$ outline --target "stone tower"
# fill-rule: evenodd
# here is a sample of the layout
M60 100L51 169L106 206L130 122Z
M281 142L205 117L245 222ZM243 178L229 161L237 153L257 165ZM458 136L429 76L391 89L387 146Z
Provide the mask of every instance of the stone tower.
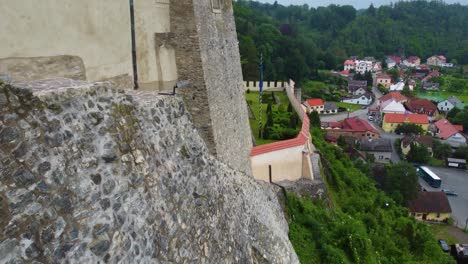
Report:
M157 49L162 46L174 47L179 79L190 79L190 85L180 91L197 127L206 143L211 153L232 167L250 174L249 154L252 146L250 129L248 121L247 107L243 92L243 82L238 44L231 0L211 0L207 1L187 0L173 0L170 4L170 16L171 32L167 34L156 34Z

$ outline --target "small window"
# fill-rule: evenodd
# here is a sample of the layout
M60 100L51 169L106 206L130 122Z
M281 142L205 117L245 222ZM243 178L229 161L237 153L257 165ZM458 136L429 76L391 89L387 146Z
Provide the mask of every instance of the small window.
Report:
M437 218L441 217L440 216L440 213L437 213Z

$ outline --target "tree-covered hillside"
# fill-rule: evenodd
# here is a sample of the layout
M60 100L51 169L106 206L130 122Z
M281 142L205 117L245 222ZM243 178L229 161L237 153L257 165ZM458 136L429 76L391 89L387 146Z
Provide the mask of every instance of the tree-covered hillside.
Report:
M258 59L262 53L265 66L265 79L278 80L290 78L300 81L314 77L317 73L317 69L339 69L345 58L352 56L373 56L380 59L385 55L392 54L403 56L420 56L424 62L427 57L436 54L445 55L449 61L462 64L468 64L468 6L453 4L448 5L441 1L426 1L422 0L398 2L391 5L375 8L371 5L367 10L357 10L351 6L331 5L327 7L311 8L306 5L286 7L278 4L265 4L244 0L237 0L234 4L234 8L244 75L245 79L253 80L257 78Z

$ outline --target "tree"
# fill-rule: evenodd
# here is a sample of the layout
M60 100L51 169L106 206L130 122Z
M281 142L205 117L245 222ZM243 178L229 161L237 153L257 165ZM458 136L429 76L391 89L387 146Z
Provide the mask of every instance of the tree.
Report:
M410 97L414 94L413 93L409 88L409 86L405 85L401 93L403 95L408 96L406 97Z
M396 198L398 203L405 205L411 200L415 199L418 194L418 177L415 168L410 163L404 162L393 164L389 164L385 166L386 177L385 178L385 185L384 189L392 198Z
M429 161L430 157L429 153L426 146L419 144L412 143L410 146L410 150L407 155L408 162L409 161L419 163L425 163Z
M433 150L434 156L435 158L444 160L449 157L452 153L452 149L450 145L447 143L442 143L438 140L434 140L433 143Z
M447 117L447 118L450 122L454 122L454 119L458 113L462 111L462 110L456 107L452 108L449 112L448 110Z
M309 115L310 123L310 127L312 128L314 127L319 128L321 127L321 123L320 118L318 112L314 110Z
M419 135L424 134L424 131L420 125L414 124L400 124L396 127L395 132L397 134L402 134L400 133L408 134L412 134Z
M289 103L287 108L287 112L292 112L293 108L292 110L292 105L293 104Z
M468 146L463 146L456 149L456 150L453 155L455 158L466 159L468 160Z

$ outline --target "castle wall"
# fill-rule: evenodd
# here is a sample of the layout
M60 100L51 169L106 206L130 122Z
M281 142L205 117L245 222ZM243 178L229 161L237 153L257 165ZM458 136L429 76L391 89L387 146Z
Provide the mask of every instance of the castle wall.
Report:
M82 59L86 70L86 79L95 80L107 79L121 75L132 76L131 42L129 1L103 0L51 0L38 2L30 0L0 0L2 11L0 27L0 41L1 45L0 58L33 57L50 57L60 55L67 55L76 56Z
M180 90L191 114L195 125L200 132L211 153L230 166L237 169L250 174L249 151L252 147L250 129L248 121L247 107L245 99L235 26L231 1L226 1L222 4L220 9L213 9L211 1L177 0L170 3L171 35L158 37L175 48L178 75L181 80L190 80L190 85Z
M165 33L170 32L170 17L169 0L134 0L136 50L139 87L146 88L163 90L166 88L172 88L178 78L177 74L177 70L175 62L175 54L174 49L166 44L156 45L155 41L155 33Z
M201 55L211 117L214 129L214 138L218 158L232 166L250 174L249 151L252 147L252 138L248 119L247 106L244 94L244 88L236 30L231 0L219 1L220 5L218 10L215 1L193 1L195 6L196 23L198 30Z

